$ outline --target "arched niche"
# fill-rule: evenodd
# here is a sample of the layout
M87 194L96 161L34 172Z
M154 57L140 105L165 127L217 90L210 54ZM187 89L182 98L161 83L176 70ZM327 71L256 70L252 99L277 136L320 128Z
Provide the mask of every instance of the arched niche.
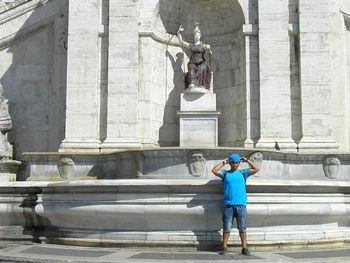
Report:
M184 27L183 37L185 41L192 42L194 25L197 22L202 33L202 42L212 45L213 55L209 60L214 74L213 80L214 86L214 91L217 95L217 108L222 112L219 122L219 144L233 146L239 141L244 141L244 133L240 129L245 126L244 119L246 101L245 94L245 41L242 32L242 28L246 21L248 10L246 0L208 0L204 1L192 0L160 0L154 2L154 9L148 12L150 17L144 16L140 26L140 35L145 37L140 37L140 58L141 66L140 89L142 94L148 94L141 98L147 106L148 117L146 123L152 131L148 133L148 138L155 134L151 141L156 142L161 146L177 146L179 141L178 129L178 119L176 112L179 108L180 94L183 90L183 76L187 69L188 52L180 48L176 34L180 24ZM143 110L143 116L147 113Z
M235 36L236 31L240 29L245 22L243 10L238 0L209 0L205 1L187 0L159 0L159 11L160 19L166 31L171 34L176 34L179 25L182 24L185 29L184 34L184 39L190 42L193 36L192 30L195 23L199 24L202 32L203 40L209 43L216 43L221 41L230 40Z

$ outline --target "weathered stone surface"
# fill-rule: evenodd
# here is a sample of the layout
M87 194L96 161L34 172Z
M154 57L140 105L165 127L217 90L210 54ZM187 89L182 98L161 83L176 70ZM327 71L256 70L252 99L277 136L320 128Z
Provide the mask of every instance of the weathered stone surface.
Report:
M0 238L27 239L32 235L38 240L74 242L85 242L90 244L135 242L142 243L160 242L166 244L203 242L208 245L219 241L221 237L222 188L220 180L190 180L159 179L148 180L107 180L95 181L55 182L48 183L42 182L3 183L0 188ZM335 239L348 240L348 215L349 205L346 198L350 190L349 183L297 180L264 180L256 181L252 179L248 180L249 244L277 243L282 241L286 243L331 241ZM18 232L18 227L23 227L29 231ZM238 241L238 235L232 235L232 240ZM40 231L44 226L46 231ZM6 232L1 230L7 228Z
M9 113L8 106L8 101L9 100L5 99L4 92L4 90L0 82L0 161L3 160L12 159L13 156L12 147L8 141L7 138L7 132L11 130L12 126L12 121Z
M22 153L29 151L57 151L64 136L65 120L65 95L67 62L66 64L67 33L66 29L67 23L67 1L55 1L34 0L30 1L11 1L16 5L0 14L0 52L2 58L0 64L0 78L5 90L6 98L10 101L9 109L15 129L9 135L9 141L14 143L14 150L15 158L23 158Z
M204 6L199 2L160 0L138 1L101 1L18 0L14 1L2 1L0 5L0 43L1 51L0 74L14 108L13 118L17 127L9 139L16 142L16 154L20 156L22 152L57 151L106 152L127 148L180 146L178 112L188 56L175 35L180 23L185 29L183 36L187 42L191 42L194 22L199 22L203 41L211 45L214 54L206 59L213 70L214 93L217 97L217 110L222 112L218 126L218 146L230 146L268 148L272 149L275 141L281 142L282 150L295 151L348 150L350 143L348 97L349 49L349 8L347 2L341 3L337 0L322 1L318 4L310 0L300 2L282 0L254 1L208 0Z
M105 153L99 154L89 154L73 153L69 155L51 154L32 154L25 156L29 163L22 175L36 181L45 180L45 176L51 180L58 180L101 179L166 178L193 178L193 175L189 169L189 160L194 152L202 154L205 159L205 172L201 175L200 179L207 178L216 178L210 171L216 164L229 156L234 152L251 159L255 161L262 169L258 174L259 179L298 180L337 181L350 181L350 156L347 154L337 154L336 156L341 164L337 171L336 178L330 178L324 175L324 161L329 157L329 153L318 154L296 153L287 153L280 151L266 151L246 150L234 148L191 147L184 148L176 147L163 147L160 149L152 149L136 151L134 150L117 152L110 154ZM70 172L70 167L72 172L69 176L62 175L62 163ZM63 164L61 158L67 159Z

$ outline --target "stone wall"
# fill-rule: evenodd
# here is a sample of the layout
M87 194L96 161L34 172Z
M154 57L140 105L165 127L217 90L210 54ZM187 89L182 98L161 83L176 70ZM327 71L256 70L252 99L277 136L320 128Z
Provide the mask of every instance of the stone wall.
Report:
M122 245L179 245L216 246L221 244L222 226L221 220L222 202L222 189L220 180L148 180L126 180L58 182L27 182L5 183L0 186L0 239L23 240L31 240L52 243L99 246ZM350 235L348 220L349 206L348 199L350 184L345 182L289 181L264 180L259 182L251 181L247 185L248 197L248 241L250 245L308 245L314 243L349 243ZM240 245L239 236L234 228L229 242Z
M244 132L246 128L245 63L245 52L244 41L240 35L244 21L243 11L237 1L232 2L223 0L214 2L210 1L205 6L195 2L183 2L185 6L178 6L178 2L162 0L158 3L152 13L150 3L155 5L156 1L141 5L141 22L140 29L145 31L141 32L140 45L141 50L140 57L141 75L140 84L141 96L140 100L141 132L145 138L151 136L150 140L154 143L158 142L160 146L175 146L179 145L178 124L176 112L179 108L179 95L184 89L184 74L187 70L189 52L180 48L175 34L181 22L185 28L184 37L187 42L192 42L193 35L192 31L194 22L199 22L203 41L212 46L213 54L211 58L207 57L213 70L213 76L214 92L218 94L218 107L222 112L219 124L219 144L228 146L237 145L242 145L246 137ZM222 22L218 22L215 18L221 16ZM149 96L145 99L144 91ZM194 13L193 9L200 10ZM144 17L148 15L148 20Z
M28 151L57 151L60 143L64 136L64 131L66 71L67 25L67 1L21 1L21 5L15 6L0 14L0 52L1 56L0 69L1 82L5 90L5 96L9 101L9 108L14 128L9 135L10 142L14 144L15 158L22 158L22 153Z
M286 153L275 151L259 151L230 148L198 149L184 149L177 147L164 147L153 150L127 151L108 154L88 154L78 153L74 154L42 153L25 155L29 163L20 178L34 181L47 180L69 181L83 179L149 179L180 178L196 180L201 179L212 179L216 178L211 171L212 167L234 152L249 158L258 164L263 169L253 177L258 180L270 179L277 180L300 180L335 181L350 181L350 156L346 154L332 154ZM247 168L245 163L241 168Z
M350 33L349 18L345 19L350 15L350 7L347 1L340 1L334 0L330 2L330 32L329 39L330 37L331 66L331 71L330 71L332 91L332 124L335 138L339 142L340 148L344 151L348 151L350 148L350 136L346 136L345 134L349 134L350 124L350 106L349 108L350 102L350 66L350 47L349 49Z
M219 121L219 146L235 146L249 148L273 148L277 140L282 150L297 151L297 143L299 151L348 151L350 143L349 129L350 125L349 88L349 27L343 14L347 14L348 7L339 0L322 1L317 5L311 0L286 0L280 1L210 0L203 3L190 0L182 1L160 0L115 2L106 0L71 1L45 0L26 1L3 1L0 17L0 52L3 58L0 64L1 81L10 104L10 111L14 121L14 129L9 135L18 157L22 152L77 151L89 152L114 151L123 148L179 146L179 121L177 116L189 52L182 49L175 34L181 23L185 29L183 35L186 42L192 42L194 22L198 22L202 33L202 40L212 46L213 54L209 59L213 72L214 91L217 95L217 108L222 111Z
M247 105L246 100L246 84L245 79L246 75L245 66L246 59L244 41L243 39L238 39L236 44L214 48L216 63L213 67L215 68L214 73L214 82L215 92L217 95L217 107L221 112L219 119L219 145L226 146L242 146L244 141L246 138L246 109Z

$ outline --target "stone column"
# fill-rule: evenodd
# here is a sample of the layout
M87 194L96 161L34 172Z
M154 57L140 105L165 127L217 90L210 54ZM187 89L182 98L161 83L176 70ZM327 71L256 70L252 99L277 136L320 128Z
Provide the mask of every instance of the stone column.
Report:
M296 151L296 145L292 138L291 121L291 100L290 77L289 40L288 26L289 28L289 17L288 0L259 0L259 40L260 96L260 138L256 146L258 148L273 148L276 140L282 150Z
M99 137L99 129L98 88L98 79L97 79L99 67L98 46L99 12L97 7L99 0L69 0L68 51L66 105L66 125L65 138L60 147L60 151L81 151L94 152L99 151L100 144Z
M312 0L304 0L299 2L300 46L300 71L301 93L301 100L302 110L301 114L302 120L302 138L298 144L300 151L304 151L325 149L335 149L339 147L332 136L331 109L330 57L330 50L328 40L328 35L330 32L328 2L327 0L321 0L316 2Z
M244 51L245 58L246 82L245 81L246 89L246 115L247 119L246 126L246 139L244 143L245 148L254 148L254 141L258 138L259 114L259 101L258 90L259 76L258 67L259 69L258 60L258 29L257 25L249 24L244 24L243 27L243 32L245 40L245 47Z
M138 9L138 1L130 0L114 0L109 2L109 28L108 83L107 123L107 139L103 142L101 150L106 151L116 150L122 148L136 148L141 147L138 138L138 127L137 123L138 117L137 113L138 105Z

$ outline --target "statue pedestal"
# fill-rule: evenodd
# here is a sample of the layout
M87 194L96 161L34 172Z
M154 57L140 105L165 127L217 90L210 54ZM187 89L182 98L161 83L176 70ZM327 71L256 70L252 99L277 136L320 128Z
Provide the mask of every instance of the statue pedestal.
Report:
M181 104L180 109L177 113L180 119L180 147L214 147L218 146L218 118L221 112L216 110L216 94L210 93L205 94L191 93L181 93Z
M185 93L189 94L193 93L191 94L206 94L211 92L207 89L203 87L199 87L195 86L194 87L190 87L184 90Z
M10 160L3 160L5 161L0 161L0 182L12 182L16 181L16 174L19 168L22 163L20 161Z

